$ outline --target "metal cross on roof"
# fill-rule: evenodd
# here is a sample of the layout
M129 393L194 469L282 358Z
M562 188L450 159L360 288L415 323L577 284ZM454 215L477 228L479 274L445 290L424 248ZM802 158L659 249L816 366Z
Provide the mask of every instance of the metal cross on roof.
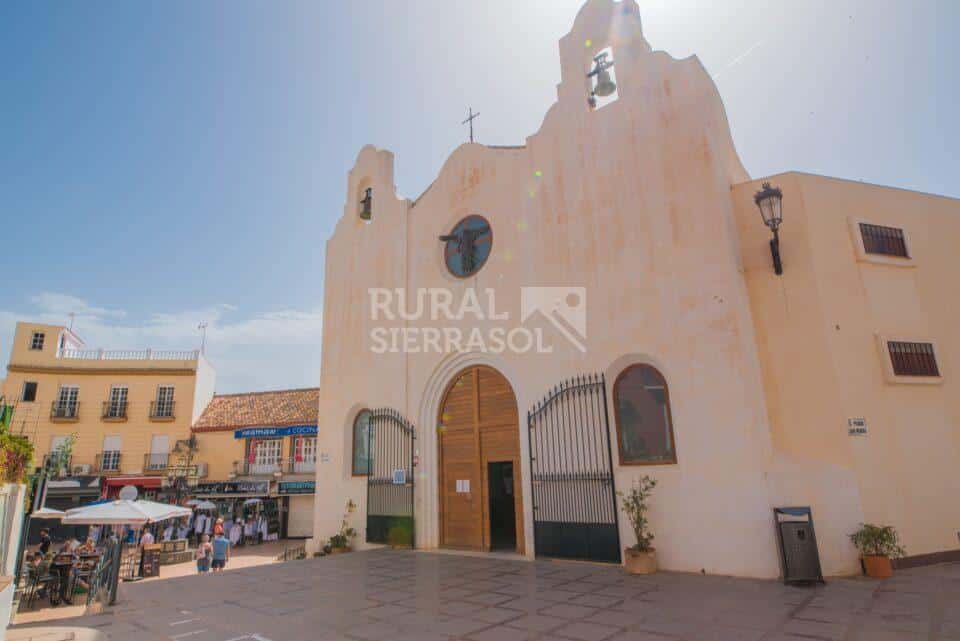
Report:
M468 118L463 121L462 124L466 124L469 123L469 137L471 143L475 142L474 141L474 135L473 120L479 116L479 112L475 114L472 111L472 106L468 110Z

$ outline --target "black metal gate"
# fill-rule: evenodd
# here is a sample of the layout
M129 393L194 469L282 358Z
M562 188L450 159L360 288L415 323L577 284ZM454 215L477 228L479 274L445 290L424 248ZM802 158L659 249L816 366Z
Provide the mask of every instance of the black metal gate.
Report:
M619 563L621 559L604 375L576 376L558 385L528 412L528 423L532 480L535 550L537 556L565 558Z
M371 411L370 426L368 433L368 466L366 542L413 547L415 542L414 511L414 447L415 433L413 425L393 409L379 409Z

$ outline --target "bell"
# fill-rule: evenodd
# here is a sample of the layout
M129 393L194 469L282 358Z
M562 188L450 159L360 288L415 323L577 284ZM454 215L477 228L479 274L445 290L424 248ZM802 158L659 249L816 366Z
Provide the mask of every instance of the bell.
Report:
M616 85L611 78L608 70L604 69L598 72L596 86L594 90L594 95L601 97L606 97L612 95L616 90Z

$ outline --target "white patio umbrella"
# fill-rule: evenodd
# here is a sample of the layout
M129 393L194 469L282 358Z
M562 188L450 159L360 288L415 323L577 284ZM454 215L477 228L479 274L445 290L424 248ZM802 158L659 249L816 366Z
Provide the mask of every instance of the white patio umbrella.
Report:
M198 499L191 499L185 502L185 504L189 506L195 506L201 503L202 501Z
M195 504L195 508L199 510L212 510L217 508L216 504L210 501L201 501Z
M259 503L263 502L258 498L251 498L244 501L244 505L250 505Z
M157 522L174 518L187 517L191 516L191 510L188 508L150 501L115 500L111 502L95 505L85 506L68 510L61 522L65 524L123 524L140 525L150 522Z
M43 507L30 514L30 518L37 519L62 519L66 514L65 512L48 507Z

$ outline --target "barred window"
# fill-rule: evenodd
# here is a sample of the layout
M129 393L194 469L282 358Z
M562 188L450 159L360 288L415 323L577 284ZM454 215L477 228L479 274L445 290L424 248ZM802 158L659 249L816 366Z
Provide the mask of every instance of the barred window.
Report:
M865 223L860 223L859 225L863 241L865 252L871 254L877 254L910 258L906 245L903 229Z
M908 342L901 342L889 341L888 346L894 373L898 376L917 376L936 377L940 376L932 343Z

